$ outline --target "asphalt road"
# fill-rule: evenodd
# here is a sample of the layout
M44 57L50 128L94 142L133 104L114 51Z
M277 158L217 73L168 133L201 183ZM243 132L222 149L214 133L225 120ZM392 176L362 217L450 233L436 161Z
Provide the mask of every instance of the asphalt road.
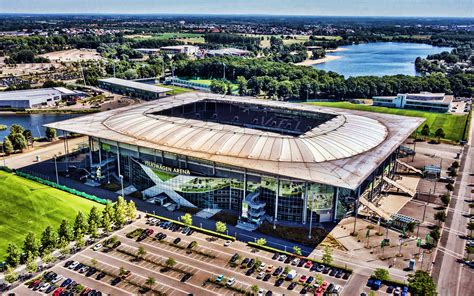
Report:
M432 270L432 276L437 283L438 293L441 295L474 295L474 284L471 283L474 279L474 270L456 261L463 257L465 245L466 241L460 237L467 234L466 226L469 219L462 214L469 213L469 207L466 201L471 199L471 188L469 185L474 183L474 179L470 174L474 169L474 160L473 156L474 150L472 146L472 139L464 148L463 155L463 159L450 204L448 210L447 218L445 223ZM471 124L470 139L474 138L474 129Z

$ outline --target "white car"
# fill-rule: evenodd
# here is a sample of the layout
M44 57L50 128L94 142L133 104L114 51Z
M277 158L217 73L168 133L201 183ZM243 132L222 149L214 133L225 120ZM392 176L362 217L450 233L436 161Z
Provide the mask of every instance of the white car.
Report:
M93 250L96 251L100 250L103 246L103 245L99 243L97 244L93 247Z
M296 258L293 260L292 259L291 265L297 265L299 263L300 259Z
M56 283L62 280L63 279L65 278L61 275L57 275L52 281L52 283Z
M257 279L262 279L265 275L265 273L264 272L260 272L257 276Z
M257 296L263 296L265 294L265 290L261 289L258 291L258 292Z
M229 278L227 282L226 283L227 286L232 286L235 282L235 278Z
M77 261L75 261L69 265L68 269L72 269L71 270L75 268L79 265L79 262Z
M227 247L231 245L232 241L228 240L224 243L225 248L226 247Z
M266 265L266 264L262 262L258 268L259 271L261 271L265 269Z
M47 282L45 283L41 286L39 290L41 291L45 291L50 287L50 283Z
M338 295L341 294L342 288L340 285L336 285L333 290L333 293L338 294Z

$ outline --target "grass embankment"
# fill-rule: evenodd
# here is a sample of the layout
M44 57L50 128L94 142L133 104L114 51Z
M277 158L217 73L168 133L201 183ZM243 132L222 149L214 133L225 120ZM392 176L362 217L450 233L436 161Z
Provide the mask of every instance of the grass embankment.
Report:
M383 113L391 114L414 117L421 117L426 119L425 123L418 128L419 133L424 125L424 124L428 124L433 135L438 128L442 128L447 136L443 139L456 142L463 140L464 134L464 128L469 116L465 115L456 115L440 113L428 112L413 110L390 108L359 104L353 104L349 102L311 102L310 104L321 106L347 109L365 111Z
M34 232L39 240L41 234L48 225L57 228L63 219L67 219L72 223L78 211L88 214L92 205L102 209L102 205L74 195L40 184L6 172L0 171L0 260L3 260L6 254L5 252L10 242L16 243L18 247L22 247L25 236L30 231Z

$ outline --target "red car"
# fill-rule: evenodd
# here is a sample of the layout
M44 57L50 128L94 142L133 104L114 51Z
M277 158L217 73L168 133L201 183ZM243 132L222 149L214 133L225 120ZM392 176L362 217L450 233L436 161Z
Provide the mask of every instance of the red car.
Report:
M31 288L34 288L38 286L41 282L40 280L36 280L32 282L31 282L29 286L27 287Z
M313 266L313 262L310 260L309 260L305 263L304 267L307 268L311 268Z
M145 233L146 233L147 236L149 236L153 234L154 232L154 230L152 229L146 229Z
M87 295L91 290L91 288L85 288L80 295Z
M55 290L54 291L52 295L55 296L59 296L63 291L63 289L62 288L58 288Z
M301 275L300 279L299 277L299 282L303 283L303 281L304 283L307 279L306 275Z
M324 291L329 285L330 284L326 281L325 281L321 284L320 289L321 287Z

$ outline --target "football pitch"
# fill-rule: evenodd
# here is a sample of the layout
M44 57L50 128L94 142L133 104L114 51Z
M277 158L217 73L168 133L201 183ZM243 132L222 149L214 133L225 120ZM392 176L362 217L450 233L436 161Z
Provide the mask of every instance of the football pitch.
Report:
M56 230L63 219L67 219L72 224L79 210L88 215L90 208L94 205L102 211L103 205L47 186L0 170L0 261L3 261L6 255L6 250L10 242L15 243L19 248L23 248L23 242L27 233L31 231L36 234L37 239L40 239L43 231L49 224Z
M432 135L438 128L442 128L445 133L445 137L444 139L456 142L463 140L463 135L468 115L457 115L419 111L415 110L399 109L359 104L353 104L349 102L311 102L310 104L321 106L347 109L365 111L383 113L415 117L422 117L427 120L417 129L419 133L424 125L424 124L428 124Z

